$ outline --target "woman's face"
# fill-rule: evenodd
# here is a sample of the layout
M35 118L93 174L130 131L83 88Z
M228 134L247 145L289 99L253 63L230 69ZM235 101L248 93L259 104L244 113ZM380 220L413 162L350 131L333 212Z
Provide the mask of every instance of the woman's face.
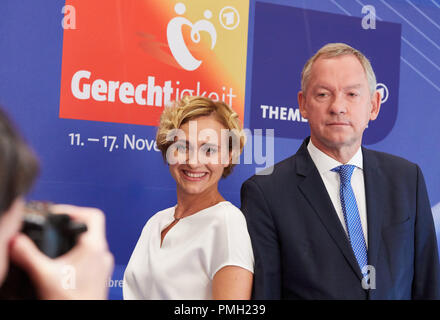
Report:
M223 174L224 168L228 166L230 160L227 133L227 129L212 115L195 118L182 125L178 131L174 139L175 142L168 148L167 157L170 171L177 184L177 190L180 194L197 195L207 194L211 192L217 192L218 183Z

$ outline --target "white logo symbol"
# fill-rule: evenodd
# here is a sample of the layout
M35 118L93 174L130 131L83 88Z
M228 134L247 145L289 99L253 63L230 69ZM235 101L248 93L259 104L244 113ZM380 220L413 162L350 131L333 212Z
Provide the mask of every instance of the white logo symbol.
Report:
M240 17L238 12L235 8L228 6L223 8L220 12L219 17L220 23L224 28L228 30L232 30L236 28L239 24L240 20Z
M168 23L167 30L167 38L169 47L173 56L182 68L188 71L192 71L197 69L201 65L202 61L195 59L185 43L182 32L182 27L185 25L191 27L191 40L195 43L199 43L200 39L200 32L203 31L207 32L211 37L211 50L213 50L217 39L217 33L213 24L209 21L204 19L200 20L193 24L187 19L179 16L174 18ZM183 3L177 3L175 6L175 12L179 15L183 15L187 9ZM212 13L209 9L204 12L204 16L207 20L212 18Z
M381 97L381 103L385 103L388 99L389 95L389 91L385 84L381 83L378 83L376 87L376 90L380 93Z

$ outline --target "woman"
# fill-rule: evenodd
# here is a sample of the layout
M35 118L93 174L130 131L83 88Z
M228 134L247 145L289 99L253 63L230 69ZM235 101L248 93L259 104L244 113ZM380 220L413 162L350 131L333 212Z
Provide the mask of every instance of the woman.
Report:
M157 145L168 164L171 175L176 180L177 205L156 213L146 224L131 257L125 272L123 292L125 299L250 299L252 286L254 258L245 220L240 210L222 197L218 190L218 181L230 174L244 146L244 138L237 114L225 104L202 97L185 97L182 101L165 109L161 117L156 139Z

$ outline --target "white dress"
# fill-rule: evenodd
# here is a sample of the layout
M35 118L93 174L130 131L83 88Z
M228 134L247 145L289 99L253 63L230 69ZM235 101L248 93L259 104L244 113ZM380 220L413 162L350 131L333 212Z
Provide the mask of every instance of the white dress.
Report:
M125 271L123 293L124 299L170 299L177 300L212 299L212 280L217 271L226 266L238 266L253 272L254 260L251 243L245 219L241 211L228 201L224 201L182 219L169 230L165 236L161 247L161 232L174 221L175 206L154 214L145 225Z

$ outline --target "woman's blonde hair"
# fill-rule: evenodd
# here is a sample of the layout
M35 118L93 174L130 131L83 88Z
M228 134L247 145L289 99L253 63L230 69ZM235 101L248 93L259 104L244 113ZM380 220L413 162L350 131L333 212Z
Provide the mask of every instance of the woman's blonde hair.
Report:
M168 148L175 142L169 140L169 133L180 128L183 124L200 117L213 115L225 128L229 130L229 150L232 160L224 170L222 177L224 178L228 176L237 162L245 143L245 136L237 113L226 104L220 101L214 101L210 98L198 96L185 96L179 101L174 102L171 106L165 107L161 116L156 138L156 143L159 150L160 150L165 161ZM230 140L239 142L239 148L233 148L234 144Z
M321 57L325 59L333 58L344 55L353 55L358 59L362 66L365 72L369 87L370 94L372 95L376 90L376 77L371 65L370 61L366 58L364 54L350 46L344 43L329 43L324 46L315 53L306 63L302 71L301 78L301 89L304 94L307 90L307 86L313 64L317 59Z

